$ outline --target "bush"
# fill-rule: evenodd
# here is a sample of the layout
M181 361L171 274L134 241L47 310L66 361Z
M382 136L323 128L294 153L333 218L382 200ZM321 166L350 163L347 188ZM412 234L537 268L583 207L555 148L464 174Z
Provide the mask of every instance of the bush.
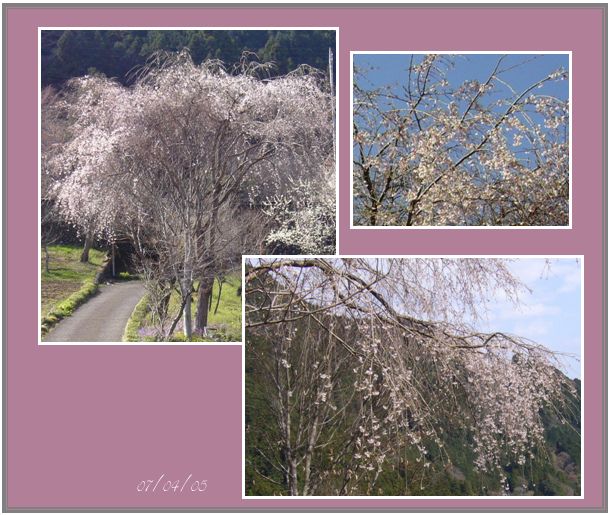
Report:
M149 298L147 293L138 303L134 309L127 323L122 339L123 342L137 342L142 340L139 334L139 330L148 312L148 306Z

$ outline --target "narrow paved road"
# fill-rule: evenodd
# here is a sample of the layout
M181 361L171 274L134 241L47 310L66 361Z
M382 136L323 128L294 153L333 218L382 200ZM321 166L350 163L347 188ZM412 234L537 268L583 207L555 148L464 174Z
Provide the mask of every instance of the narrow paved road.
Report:
M100 285L100 290L97 294L82 305L69 317L61 321L50 332L44 340L50 342L120 342L127 322L135 306L144 294L144 288L138 280L107 285Z

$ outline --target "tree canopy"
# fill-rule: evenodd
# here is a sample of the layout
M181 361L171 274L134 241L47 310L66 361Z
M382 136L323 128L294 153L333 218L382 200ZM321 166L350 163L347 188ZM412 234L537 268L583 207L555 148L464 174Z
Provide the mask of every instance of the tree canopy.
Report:
M102 76L84 76L69 81L54 102L44 106L43 123L45 127L55 120L63 120L64 137L44 147L43 172L48 180L48 198L53 200L62 216L85 234L94 234L111 242L122 236L131 239L155 292L167 292L179 287L185 317L190 316L190 299L197 285L209 285L215 275L240 264L240 254L259 250L334 251L334 152L333 103L326 75L304 66L285 76L272 76L272 65L254 63L246 53L237 65L227 69L221 61L209 60L196 65L187 50L177 54L159 53L136 75L134 84L128 87ZM205 330L205 310L202 305L196 328ZM159 328L165 338L175 328L175 323ZM190 320L184 319L185 328L189 337Z

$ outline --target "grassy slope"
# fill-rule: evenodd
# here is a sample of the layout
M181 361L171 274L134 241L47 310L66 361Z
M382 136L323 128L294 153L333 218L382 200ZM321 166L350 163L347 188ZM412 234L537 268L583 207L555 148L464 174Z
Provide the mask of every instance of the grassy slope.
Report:
M241 284L241 274L237 273L228 276L223 286L218 311L214 315L214 311L218 297L218 282L215 282L213 291L212 310L209 315L209 323L211 327L226 327L225 332L229 338L225 341L241 341L241 314L242 316L241 296L236 293ZM196 305L193 302L193 315L194 317Z
M234 273L227 276L222 289L220 301L217 313L214 313L219 292L218 282L214 283L212 303L212 310L209 314L208 322L211 335L205 338L194 336L191 341L241 341L241 296L236 294L241 282L241 273ZM141 302L135 309L129 322L124 337L124 341L152 341L147 337L143 338L138 335L138 329L146 325L149 320L146 315L145 307ZM174 292L170 301L170 311L176 313L179 309L180 301L178 293ZM183 333L179 330L172 337L172 341L185 341ZM196 312L196 295L191 306L193 320ZM177 329L181 329L180 322Z
M49 273L44 271L44 250L41 254L41 309L43 333L60 319L70 315L82 302L97 291L97 286L95 282L95 277L103 262L106 253L91 248L89 263L80 263L81 247L69 245L54 245L49 247Z

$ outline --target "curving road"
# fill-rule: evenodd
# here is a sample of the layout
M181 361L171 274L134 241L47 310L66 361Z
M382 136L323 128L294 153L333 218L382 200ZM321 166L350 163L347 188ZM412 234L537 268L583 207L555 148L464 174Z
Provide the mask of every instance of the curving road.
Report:
M143 285L138 280L120 283L110 284L102 284L97 294L75 310L71 316L59 322L42 341L48 342L120 342L127 322L133 310L145 292Z

